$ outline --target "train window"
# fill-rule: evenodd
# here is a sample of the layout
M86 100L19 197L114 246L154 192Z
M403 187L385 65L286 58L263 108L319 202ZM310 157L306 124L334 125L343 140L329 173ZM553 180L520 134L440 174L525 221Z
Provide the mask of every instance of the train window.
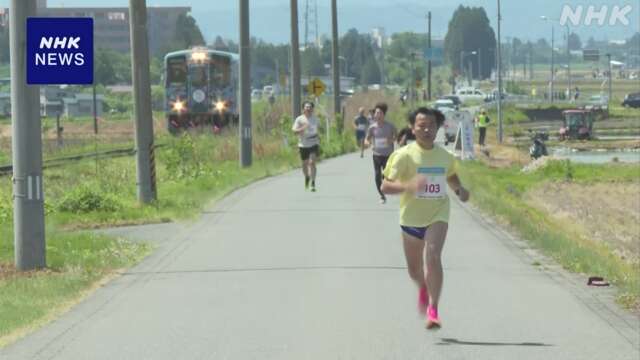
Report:
M187 76L187 66L185 57L176 57L168 60L167 73L167 84L170 85L182 84L183 86L186 82Z
M193 86L203 86L207 85L207 74L206 67L202 66L195 66L191 68L191 82Z
M231 77L231 70L230 59L226 57L212 57L210 67L210 75L211 81L213 86L218 87L224 87L229 86Z

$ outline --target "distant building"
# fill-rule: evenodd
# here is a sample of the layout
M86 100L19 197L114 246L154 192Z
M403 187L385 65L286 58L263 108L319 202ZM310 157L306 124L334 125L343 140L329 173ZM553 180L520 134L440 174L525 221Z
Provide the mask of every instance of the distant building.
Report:
M93 116L93 98L92 94L81 93L69 98L62 98L63 108L63 116L70 117L74 117ZM98 117L102 116L103 110L103 95L96 95L96 112Z
M129 12L129 7L74 8L70 7L59 8L47 7L47 0L38 0L38 16L45 17L92 17L94 21L94 43L96 48L106 48L125 53L130 51ZM171 42L176 30L176 21L180 15L188 15L191 11L191 7L147 7L147 20L149 47L151 53L156 53ZM0 26L9 22L8 9L0 9Z
M80 117L93 116L93 94L89 93L77 93L64 86L58 86L53 85L49 86L40 86L40 115L46 117L56 117L58 114L66 117ZM8 117L11 113L11 94L0 92L0 117ZM96 94L96 104L97 116L102 116L104 105L104 95ZM131 91L130 87L122 87L122 92Z
M378 28L373 28L371 31L371 36L374 41L374 42L378 48L382 48L384 44L385 46L388 45L390 41L388 40L391 40L386 37L385 29L382 27L376 27Z

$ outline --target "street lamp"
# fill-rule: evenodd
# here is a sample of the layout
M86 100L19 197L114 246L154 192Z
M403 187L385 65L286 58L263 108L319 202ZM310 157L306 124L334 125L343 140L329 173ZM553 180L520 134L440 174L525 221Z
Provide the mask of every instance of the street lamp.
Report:
M338 56L338 59L342 61L344 65L343 66L343 72L344 76L348 76L347 71L348 64L347 63L346 58L342 56Z
M547 21L551 22L552 27L551 46L551 65L550 72L551 70L550 81L550 89L549 98L552 104L554 100L554 76L555 78L554 69L554 31L555 33L554 23L546 16L542 16L540 17L543 21Z
M571 74L571 60L570 45L569 41L570 37L570 31L569 24L567 23L565 24L566 32L566 45L567 67L567 71L568 97L571 98L572 85ZM546 16L541 16L541 19L545 21L550 21L552 24L552 70L553 72L554 46L554 22L560 23L560 21L556 19L552 19ZM553 88L553 84L554 74L552 74L552 90Z

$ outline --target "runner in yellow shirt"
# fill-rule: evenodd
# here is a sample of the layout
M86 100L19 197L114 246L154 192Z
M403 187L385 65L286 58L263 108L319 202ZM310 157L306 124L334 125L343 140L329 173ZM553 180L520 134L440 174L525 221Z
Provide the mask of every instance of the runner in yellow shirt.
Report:
M419 288L418 306L422 314L426 313L428 329L436 329L440 327L438 312L438 306L443 280L443 272L441 255L448 228L450 206L447 191L448 186L452 189L462 202L469 200L469 193L462 185L456 173L457 161L443 148L434 144L435 137L440 126L444 123L445 117L440 111L422 107L411 114L409 120L416 138L416 142L399 149L392 154L384 171L384 180L381 189L385 194L401 194L400 205L400 222L406 259L410 276ZM426 261L426 278L423 270Z

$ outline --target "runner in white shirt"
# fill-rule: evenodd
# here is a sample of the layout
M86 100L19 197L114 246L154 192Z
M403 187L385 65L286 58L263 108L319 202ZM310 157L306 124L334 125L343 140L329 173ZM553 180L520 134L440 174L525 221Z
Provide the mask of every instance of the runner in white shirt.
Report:
M292 127L292 131L298 135L299 141L298 145L302 162L302 168L305 179L305 189L309 189L309 185L312 192L316 192L316 185L315 183L317 170L316 169L316 162L319 155L319 141L318 128L319 120L313 115L314 103L306 100L303 104L303 114L296 118Z

